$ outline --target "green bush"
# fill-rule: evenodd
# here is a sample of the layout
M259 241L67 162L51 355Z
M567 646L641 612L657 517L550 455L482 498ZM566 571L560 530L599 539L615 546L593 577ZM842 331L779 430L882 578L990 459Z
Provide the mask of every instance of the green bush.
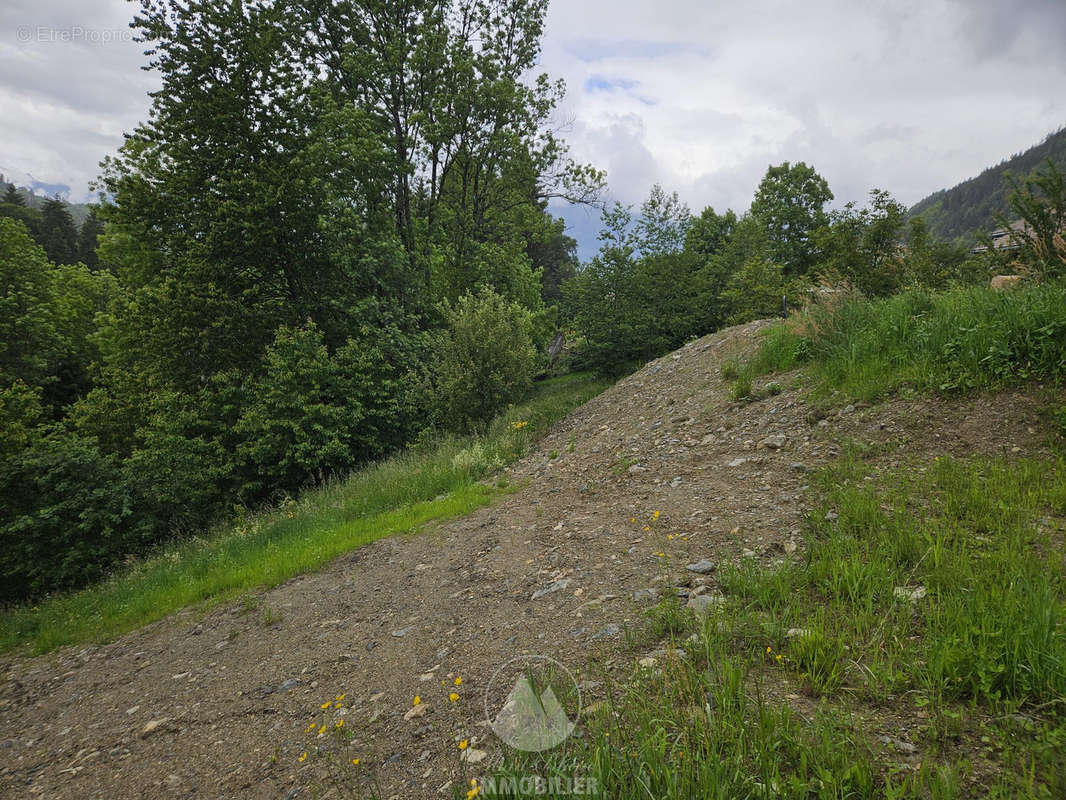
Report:
M0 506L0 601L8 601L57 589L74 587L102 577L110 566L128 554L143 552L151 530L134 515L117 458L101 453L94 440L70 433L57 426L43 433L39 428L31 445L0 462L0 481L5 486Z
M538 365L538 357L532 342L532 322L528 312L516 303L511 303L491 290L484 289L476 295L464 295L453 305L445 305L447 328L439 339L435 377L437 413L442 424L449 429L468 430L482 425L503 408L521 398L530 390Z
M263 375L252 385L252 398L237 421L235 432L240 439L237 456L243 494L256 497L271 491L284 491L323 482L327 477L352 466L351 438L364 416L356 398L347 397L341 389L336 371L319 331L313 324L297 329L281 327L265 357Z

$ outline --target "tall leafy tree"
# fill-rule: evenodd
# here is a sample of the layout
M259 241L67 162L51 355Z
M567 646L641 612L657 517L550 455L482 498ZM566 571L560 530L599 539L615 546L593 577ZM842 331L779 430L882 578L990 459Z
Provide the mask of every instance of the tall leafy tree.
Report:
M887 295L898 289L905 279L903 252L900 242L906 209L891 197L887 191L875 189L870 192L870 201L866 207L858 208L851 202L831 215L831 223L816 232L814 238L822 255L821 268L831 280L844 278L864 293L874 296Z
M7 185L5 193L1 201L0 202L17 206L24 206L25 202L23 198L13 183Z
M530 231L540 227L541 203L554 196L580 201L594 199L603 179L597 171L573 163L547 124L564 87L541 74L530 79L539 55L547 0L429 0L332 2L305 0L306 17L312 24L306 40L309 59L321 65L338 101L361 112L360 118L386 150L391 178L387 200L395 222L395 231L410 266L433 297L455 298L480 285L489 285L531 307L540 303L527 250Z
M51 261L57 264L72 264L78 261L78 236L77 231L66 205L57 195L44 201L39 236L39 240Z
M105 226L98 216L94 207L83 222L78 235L78 260L87 266L90 270L95 271L99 268L99 259L97 253L98 239Z
M770 259L783 266L788 275L806 275L818 258L811 239L812 232L829 221L824 206L834 198L826 180L803 161L792 165L787 161L777 166L771 166L757 189L750 212L765 225L769 237Z
M527 244L526 251L533 269L542 272L542 295L546 303L555 303L561 300L561 284L575 275L579 263L577 255L577 241L565 233L565 221L561 218L554 218L545 211L541 227L532 231Z

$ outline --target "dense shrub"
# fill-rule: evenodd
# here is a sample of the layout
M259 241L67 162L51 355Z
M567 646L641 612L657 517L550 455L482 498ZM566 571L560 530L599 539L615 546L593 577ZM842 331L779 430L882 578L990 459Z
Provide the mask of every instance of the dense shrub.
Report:
M505 299L491 290L485 289L475 295L464 295L454 304L447 304L445 308L447 328L440 338L435 369L435 383L439 418L445 427L461 430L477 427L489 420L495 413L521 398L530 388L538 366L538 357L532 343L532 319L522 307Z

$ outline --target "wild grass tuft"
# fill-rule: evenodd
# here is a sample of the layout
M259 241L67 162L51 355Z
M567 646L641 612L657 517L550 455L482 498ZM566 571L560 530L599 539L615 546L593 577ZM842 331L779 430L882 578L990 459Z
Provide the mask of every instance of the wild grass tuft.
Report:
M883 300L847 299L831 307L814 307L802 316L769 328L756 355L737 372L741 378L790 369L811 361L816 390L824 395L836 391L852 399L875 401L904 387L925 391L952 392L1000 387L1032 379L1060 382L1066 377L1066 281L1002 291L970 286L937 293L910 291Z

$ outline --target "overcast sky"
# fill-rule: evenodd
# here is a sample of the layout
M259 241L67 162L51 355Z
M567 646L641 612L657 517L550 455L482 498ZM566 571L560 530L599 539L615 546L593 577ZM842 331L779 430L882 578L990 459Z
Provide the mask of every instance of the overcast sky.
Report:
M1037 142L1066 123L1066 11L1063 0L896 0L875 3L849 0L553 0L541 59L544 70L567 81L568 96L559 114L575 157L606 170L612 198L638 204L654 182L679 193L691 208L746 209L758 182L770 163L807 161L826 177L839 202L864 199L871 187L885 188L907 206L938 188L948 187ZM144 60L126 25L134 7L120 0L3 0L0 9L0 170L18 177L28 173L42 183L69 185L73 200L83 200L98 163L146 113L154 77L138 69ZM586 256L594 244L595 218L570 212Z

